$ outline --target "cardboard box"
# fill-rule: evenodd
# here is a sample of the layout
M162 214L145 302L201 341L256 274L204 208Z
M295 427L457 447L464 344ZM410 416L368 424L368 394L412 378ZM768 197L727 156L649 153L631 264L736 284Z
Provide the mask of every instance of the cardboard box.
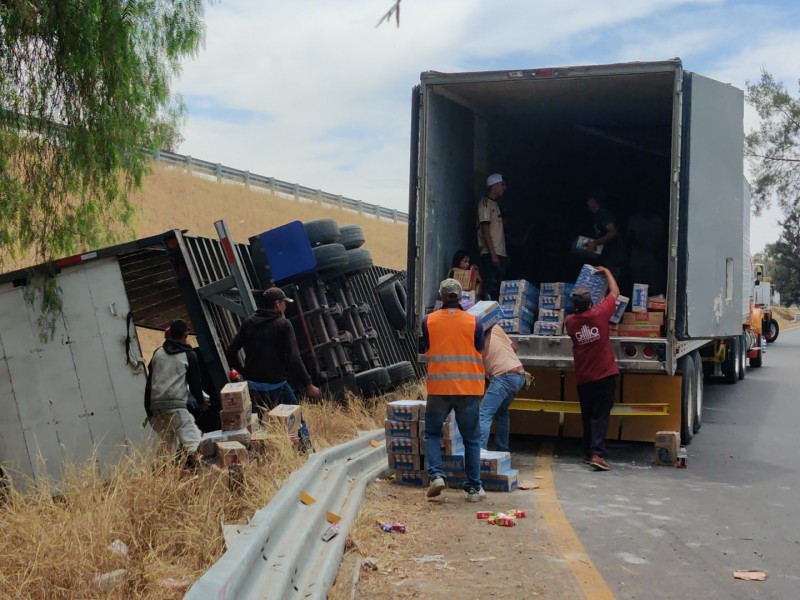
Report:
M538 306L539 310L557 310L562 309L568 312L572 312L573 308L572 296L555 295L553 296L540 296L539 299Z
M418 471L422 469L424 465L421 464L421 456L418 454L397 454L391 453L387 455L388 459L389 468L395 470Z
M420 430L419 422L415 421L396 421L387 419L385 422L385 430L387 438L401 438L418 439Z
M647 312L648 296L648 284L634 283L633 287L632 310L634 312Z
M265 453L270 447L269 441L270 433L263 429L253 432L250 437L251 451L258 453Z
M422 447L418 438L401 438L386 438L386 444L387 452L397 454L422 454L421 447Z
M247 382L233 382L225 385L220 392L221 404L221 409L230 411L238 409L245 410L251 407L251 399L249 394L249 390Z
M554 310L548 309L539 309L538 321L547 322L559 324L563 324L565 317L565 313L564 309L558 309Z
M661 331L661 327L657 326L653 327L632 327L620 325L617 331L617 336L622 337L657 338L662 337Z
M220 418L221 428L223 432L243 430L247 430L252 414L252 409L250 408L244 410L239 409L233 410L224 410L220 412Z
M240 430L236 430L224 432L225 434L225 442L232 442L234 441L242 443L245 447L249 447L250 443L251 436L251 432L247 429Z
M624 314L622 319L621 326L632 327L642 327L646 328L651 327L661 327L664 323L664 312L630 312Z
M615 324L619 324L622 319L626 309L629 302L629 298L623 295L619 295L616 300L616 304L614 313L608 322Z
M533 329L533 335L542 335L546 336L561 335L563 330L563 324L539 321L535 321Z
M493 301L479 301L467 311L467 313L474 315L485 331L495 325L502 317L502 312L498 303Z
M510 319L504 318L497 324L504 332L509 333L525 335L531 335L533 328L533 322L528 321L520 318L514 318Z
M403 485L407 485L425 487L429 485L429 480L427 472L423 470L414 471L408 470L395 470L395 483Z
M302 414L302 410L299 405L289 404L279 404L267 414L271 419L280 421L290 435L296 434L299 430L301 426Z
M677 462L677 456L680 446L680 433L673 431L660 431L655 433L655 463L658 465L671 466L675 466Z
M447 473L453 473L464 472L465 466L465 459L463 454L455 455L446 455L442 454L442 469Z
M508 305L501 305L502 315L503 319L516 319L520 318L531 323L535 322L535 317L534 312L524 306Z
M519 279L515 280L506 280L501 282L499 293L501 297L504 296L529 296L533 295L538 296L539 290L536 286L524 279Z
M393 421L424 421L425 410L426 402L422 400L397 400L388 403L386 418Z
M657 299L650 297L647 303L647 310L654 312L666 312L666 299L662 297Z
M258 414L255 412L253 412L249 423L247 429L252 433L261 429L261 423Z
M608 287L607 281L605 275L596 270L592 265L584 264L576 281L576 285L583 285L588 287L591 293L592 299L594 304L598 304L606 295Z
M590 241L594 241L594 239L586 236L578 236L576 240L575 245L576 250L586 252L588 253L588 245ZM593 252L596 255L601 255L604 245L602 244L598 244Z
M442 435L442 439L455 439L456 437L461 438L461 436L454 419L450 418L443 424ZM419 431L419 437L424 443L424 434L425 428L424 423L421 423Z
M217 443L217 465L222 468L227 468L245 463L248 459L247 449L241 443L233 441L234 442L221 442Z
M203 434L198 449L202 457L207 458L215 457L217 454L217 443L226 441L225 433L220 430L209 432Z
M540 302L541 300L541 296L571 296L575 286L574 284L563 282L549 282L540 284Z
M480 455L480 470L482 474L498 474L507 472L511 470L511 456L509 452L488 451L481 448Z
M518 470L512 469L504 473L496 474L481 474L481 478L483 486L486 491L499 492L510 492L516 489L518 485ZM466 479L466 474L462 472L460 473L448 474L447 480L447 484L450 489L462 489Z
M463 455L465 450L463 439L459 433L458 435L451 439L444 439L440 440L440 447L443 456L448 456Z

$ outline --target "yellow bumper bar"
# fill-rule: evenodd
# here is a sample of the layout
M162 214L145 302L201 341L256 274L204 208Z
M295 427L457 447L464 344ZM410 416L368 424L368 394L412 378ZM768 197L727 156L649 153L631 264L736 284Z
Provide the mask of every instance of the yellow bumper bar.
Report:
M513 410L520 410L536 412L561 413L567 413L580 414L580 402L530 399L526 398L515 398L509 408ZM669 414L668 403L615 403L612 408L611 415L624 416L663 416Z

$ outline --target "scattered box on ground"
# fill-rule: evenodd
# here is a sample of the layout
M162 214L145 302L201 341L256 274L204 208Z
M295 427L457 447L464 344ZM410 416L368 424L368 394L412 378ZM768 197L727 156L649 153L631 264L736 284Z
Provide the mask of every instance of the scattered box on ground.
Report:
M221 404L222 410L230 410L239 409L244 410L251 406L251 401L247 382L233 382L225 385L220 392Z
M498 474L507 472L511 470L511 456L509 452L490 451L481 449L480 454L480 467L481 473L492 474Z
M282 424L290 434L298 432L301 426L302 410L299 405L289 404L279 404L268 413L269 417L283 423Z
M481 479L483 486L486 491L499 492L509 492L515 490L518 485L518 470L512 469L504 473L496 474L481 474ZM450 489L462 489L466 481L466 474L462 472L458 473L448 474L447 479L447 484Z
M226 468L245 463L248 458L247 449L240 442L217 442L217 463L219 467Z
M655 434L655 463L658 465L675 466L677 462L677 456L680 445L680 433L673 431L660 431Z

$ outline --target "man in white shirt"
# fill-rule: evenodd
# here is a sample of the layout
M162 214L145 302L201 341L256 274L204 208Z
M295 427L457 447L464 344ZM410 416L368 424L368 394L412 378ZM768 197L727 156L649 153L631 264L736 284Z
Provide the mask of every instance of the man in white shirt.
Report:
M477 215L477 239L480 252L479 267L481 278L483 282L483 294L486 299L498 300L500 284L504 278L508 268L509 260L507 254L502 215L498 201L504 194L506 185L501 174L492 174L486 180L487 190L486 195L478 202Z

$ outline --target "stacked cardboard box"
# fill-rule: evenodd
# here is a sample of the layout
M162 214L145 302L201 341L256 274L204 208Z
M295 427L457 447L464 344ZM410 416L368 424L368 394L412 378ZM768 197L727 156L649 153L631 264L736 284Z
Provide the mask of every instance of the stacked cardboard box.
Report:
M511 333L531 334L539 296L539 289L526 280L506 280L501 283L499 301L503 314L500 324L504 331Z
M220 393L222 409L220 413L221 430L225 432L246 430L251 423L252 405L247 382L235 382L226 384L222 389Z
M617 331L619 336L624 337L661 337L664 320L664 313L660 312L628 312L623 314L622 320Z
M518 470L511 468L511 453L489 451L481 449L480 464L481 480L486 491L509 492L517 488L518 482ZM449 461L442 461L447 476L448 487L452 489L461 489L466 481L466 475L464 471L464 454L456 457L449 457Z
M564 282L547 282L540 284L540 295L538 305L538 317L533 327L533 335L562 335L565 316L572 311L572 295L575 285Z
M386 441L389 467L395 470L395 482L400 484L426 486L429 482L425 467L424 444L425 401L415 400L400 400L387 403L387 417L385 421ZM459 453L463 455L463 440L458 430L451 411L444 425L441 446L443 459Z

